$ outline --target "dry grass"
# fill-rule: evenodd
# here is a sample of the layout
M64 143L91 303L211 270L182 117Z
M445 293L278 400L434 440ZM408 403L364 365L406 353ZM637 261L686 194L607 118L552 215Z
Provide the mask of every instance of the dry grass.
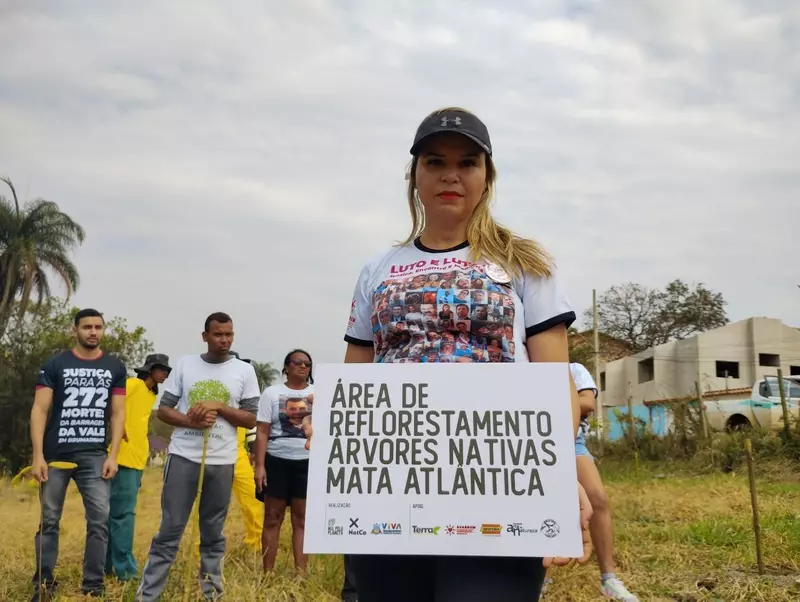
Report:
M643 602L669 600L684 602L710 600L730 602L759 600L786 601L800 599L800 486L795 471L762 469L759 490L762 517L763 547L769 575L760 578L756 573L748 488L745 474L697 475L672 467L645 467L636 476L627 467L602 467L615 518L618 573ZM227 528L228 543L225 570L227 600L337 600L342 580L341 557L317 557L311 559L308 578L302 582L292 582L288 528L284 533L275 576L262 578L257 553L245 549L240 512L234 499ZM3 526L0 547L0 600L28 600L34 567L33 538L39 519L37 498L11 489L6 482L0 486L0 522ZM80 498L72 484L61 524L61 546L58 566L61 600L81 600L79 592L85 526ZM583 567L555 570L548 600L580 602L599 599L597 565L591 564ZM140 567L160 516L160 472L153 470L146 473L140 497L135 545ZM182 551L162 600L181 600ZM124 588L114 581L108 583L108 600L133 600L135 583Z

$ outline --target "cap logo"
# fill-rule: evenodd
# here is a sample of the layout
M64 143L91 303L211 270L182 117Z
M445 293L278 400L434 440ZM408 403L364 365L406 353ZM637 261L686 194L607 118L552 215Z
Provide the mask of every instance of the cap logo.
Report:
M441 126L446 127L451 123L457 126L461 125L462 121L461 117L450 118L444 115L441 120Z

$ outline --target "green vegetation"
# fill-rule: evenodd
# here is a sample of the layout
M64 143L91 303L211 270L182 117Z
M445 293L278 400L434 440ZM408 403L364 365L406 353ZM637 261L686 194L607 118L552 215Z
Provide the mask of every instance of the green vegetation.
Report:
M689 462L642 462L637 470L633 463L607 459L599 461L614 516L618 572L633 591L646 601L696 602L722 600L729 602L771 601L786 602L800 598L800 479L796 464L771 461L757 462L763 543L767 575L756 575L747 475L739 470L724 473ZM243 518L234 498L226 527L228 542L225 569L227 597L238 600L337 601L342 582L342 562L340 556L315 556L310 561L308 578L302 582L293 581L289 520L285 521L275 575L262 576L258 552L243 546ZM9 544L0 547L0 600L18 600L30 595L30 576L34 568L33 539L39 515L34 491L12 490L6 481L0 484L0 521L5 525L4 540ZM63 594L78 597L85 525L78 492L71 486L64 514L58 572ZM137 511L135 554L141 568L151 539L159 525L161 477L159 469L146 470ZM599 575L593 558L586 566L554 570L549 599L585 602L599 600ZM172 571L164 602L182 599L183 549ZM126 586L109 580L109 599L132 601L136 583Z

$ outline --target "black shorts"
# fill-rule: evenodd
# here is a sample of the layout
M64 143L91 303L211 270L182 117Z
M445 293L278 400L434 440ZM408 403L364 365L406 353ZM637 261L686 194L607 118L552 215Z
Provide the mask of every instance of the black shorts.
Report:
M538 602L545 573L541 558L454 556L445 557L437 556L352 555L346 557L358 594L359 602L404 602L410 600L417 602L484 602L489 599L507 602Z
M290 460L277 457L267 453L265 459L265 466L267 478L267 485L260 493L256 492L256 498L263 502L265 496L285 501L287 505L291 503L292 499L305 499L307 494L308 470L309 460Z

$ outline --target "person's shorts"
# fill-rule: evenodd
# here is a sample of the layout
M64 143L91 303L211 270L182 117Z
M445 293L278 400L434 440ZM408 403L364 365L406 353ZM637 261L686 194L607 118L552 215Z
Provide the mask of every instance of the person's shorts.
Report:
M575 452L576 456L586 456L591 458L593 457L586 445L585 439L585 435L583 429L581 429L579 434L575 440Z
M291 460L277 457L267 453L265 460L265 465L267 477L267 485L260 493L256 492L256 498L263 502L265 496L285 501L287 505L291 503L292 499L305 499L307 494L308 471L309 463L308 459L300 460Z

